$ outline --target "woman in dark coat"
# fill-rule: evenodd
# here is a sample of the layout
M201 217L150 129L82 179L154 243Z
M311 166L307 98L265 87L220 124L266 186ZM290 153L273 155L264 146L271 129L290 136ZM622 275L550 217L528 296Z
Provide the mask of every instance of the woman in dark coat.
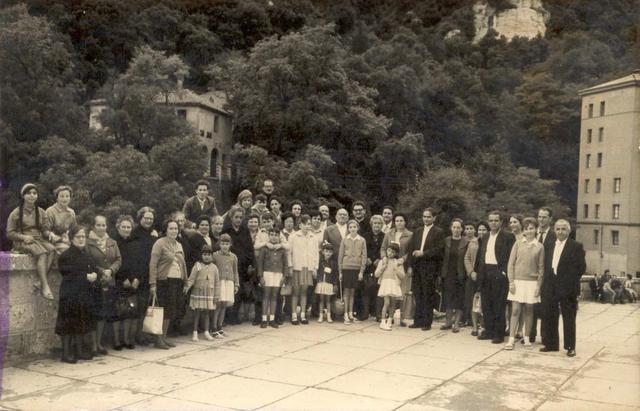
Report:
M87 231L83 226L76 225L69 229L70 246L59 258L58 264L62 280L60 287L58 313L55 330L56 334L61 335L63 348L62 362L75 363L78 359L89 360L93 358L91 354L83 351L83 340L88 337L96 328L96 320L93 308L92 291L98 278L98 269L93 259L86 249ZM75 343L76 348L75 356L72 352L71 346Z
M248 312L253 305L252 286L250 279L255 270L256 265L255 258L255 253L252 239L249 230L244 222L244 208L234 206L228 213L231 220L231 227L223 230L223 234L228 234L232 240L231 250L236 256L238 260L238 270L240 281L240 297L235 299L232 315L232 321L240 322L239 313L242 305L245 317L250 318L250 314Z
M131 349L135 349L136 322L138 317L137 300L137 294L140 283L139 279L133 272L131 268L136 258L132 246L133 242L131 235L134 224L134 219L129 215L120 215L116 222L116 226L117 232L114 237L121 255L121 266L115 275L115 285L117 293L117 298L132 300L132 308L125 313L117 314L113 323L114 339L114 349L120 351L124 347ZM123 325L122 344L120 338L120 325Z
M97 328L94 336L93 347L95 353L102 355L106 355L107 351L102 344L102 338L105 322L113 323L115 319L115 305L117 294L115 287L115 275L120 268L122 260L118 245L116 241L109 237L107 233L107 220L105 216L99 215L94 216L94 225L88 236L87 245L87 249L95 261L98 268L99 278L95 303L95 307L97 319Z
M469 241L462 237L463 225L462 220L456 218L452 220L451 227L451 236L445 238L445 248L441 274L443 281L443 298L446 311L446 322L440 329L445 330L451 329L455 333L459 332L459 327L464 308L465 287L466 269L465 271L464 259Z
M147 342L142 333L142 327L144 318L150 299L149 272L149 264L151 257L151 251L154 244L158 237L158 233L153 227L155 219L155 210L150 207L142 207L137 213L137 220L139 225L132 230L131 237L130 252L132 256L129 267L129 274L138 279L139 283L137 292L138 300L138 320L136 324L136 342L140 345L145 345Z

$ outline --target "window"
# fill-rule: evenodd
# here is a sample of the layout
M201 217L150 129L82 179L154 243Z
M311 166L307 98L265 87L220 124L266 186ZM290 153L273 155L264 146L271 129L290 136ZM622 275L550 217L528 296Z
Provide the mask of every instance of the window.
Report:
M584 204L583 209L583 214L585 219L589 218L589 208L588 204Z
M214 148L211 152L210 163L210 175L211 177L215 177L219 174L217 172L218 160L218 150Z
M613 230L611 231L611 235L612 245L614 246L618 246L619 244L619 231L615 230Z
M588 129L587 132L587 142L590 143L592 142L592 129Z
M618 204L613 204L612 209L612 218L615 219L619 219L620 217L620 205Z
M214 115L214 132L216 132L217 134L219 127L219 117L218 115Z
M621 178L614 178L613 191L615 193L620 193L621 191Z
M585 179L584 189L584 193L589 193L589 189L590 179Z
M203 137L205 136L205 131L204 130L200 130L200 136Z
M593 104L589 104L588 109L588 118L592 118L593 116Z
M595 207L594 217L595 219L599 219L600 204L596 204Z
M178 109L177 111L177 115L185 119L187 118L187 110L182 109Z
M591 160L591 154L586 154L586 168L590 168Z
M602 167L603 159L603 155L602 153L598 153L597 156L597 167Z
M603 142L604 134L604 128L602 127L601 126L598 130L598 140L599 142Z
M594 234L593 241L596 246L599 242L599 230L595 229L594 231L593 229L593 236Z
M206 138L211 139L212 137L212 132L208 131L206 133Z
M491 14L488 18L488 26L489 28L493 28L494 24L494 16L492 15Z
M602 101L600 103L600 116L604 116L605 114L605 103L606 102Z
M596 180L596 193L600 193L601 191L601 179L599 178L597 179Z

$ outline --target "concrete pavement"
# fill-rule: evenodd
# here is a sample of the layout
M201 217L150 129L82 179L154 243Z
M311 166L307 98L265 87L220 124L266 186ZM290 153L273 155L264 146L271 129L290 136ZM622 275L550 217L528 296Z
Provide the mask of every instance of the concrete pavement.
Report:
M515 351L503 351L503 346L476 340L465 327L457 334L438 330L439 322L428 332L396 327L390 332L381 331L373 320L348 326L338 322L295 326L286 325L276 330L243 325L227 328L230 337L224 340L191 342L187 337L173 340L179 345L168 351L137 347L134 351L110 351L110 355L93 361L72 365L45 359L4 369L0 409L45 410L208 410L212 409L269 410L519 410L640 410L640 307L637 303L615 306L581 301L577 322L578 341L576 358L567 358L564 353L539 354L540 343L529 349L517 344Z

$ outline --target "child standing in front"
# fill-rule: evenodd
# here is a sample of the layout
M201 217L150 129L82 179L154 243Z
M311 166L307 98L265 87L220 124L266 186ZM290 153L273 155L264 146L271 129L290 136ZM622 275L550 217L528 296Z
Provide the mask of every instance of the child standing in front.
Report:
M239 288L238 260L236 255L230 251L231 243L231 237L227 234L221 234L219 242L220 250L213 254L213 261L219 271L220 281L219 301L213 316L213 321L211 326L214 337L226 337L227 335L222 327L225 319L226 308L234 305L234 297L237 293Z
M338 258L339 278L342 284L344 295L345 305L344 324L351 324L356 321L353 310L354 300L354 292L358 283L363 281L363 276L367 261L367 252L365 239L358 234L359 224L356 220L350 220L347 225L348 235L341 241Z
M283 283L284 276L287 271L288 266L286 249L280 245L280 233L278 229L270 228L268 232L269 243L260 249L257 260L257 266L258 278L263 289L262 308L262 319L260 327L265 329L268 325L274 328L279 328L275 320L276 302L279 290Z
M215 264L213 264L213 254L211 246L206 244L202 247L201 256L201 260L194 265L183 291L185 296L191 287L193 288L190 298L190 307L194 312L193 334L192 341L198 341L198 332L199 320L203 318L204 326L204 335L207 340L213 340L214 338L209 331L209 314L215 309L220 296L220 285L219 272Z
M322 324L324 315L324 308L326 307L326 317L328 324L333 322L331 315L331 298L334 293L334 287L336 286L337 282L338 269L336 260L334 257L334 250L332 244L325 242L322 246L322 255L316 275L317 283L315 289L315 293L318 297L319 305L319 315L318 322Z
M313 285L313 275L317 270L319 259L319 254L317 238L311 231L310 218L307 214L300 216L300 230L295 232L289 236L289 272L291 276L292 293L291 316L291 321L293 325L304 324L309 324L306 317L307 295L307 288ZM300 303L300 322L296 313L298 302Z
M375 271L375 277L379 279L380 284L378 296L384 298L384 302L382 310L380 328L387 331L391 331L391 327L394 311L396 298L402 296L402 291L400 287L401 280L405 278L405 273L403 264L403 260L398 258L400 251L399 245L395 243L390 243L386 250L386 257L380 261ZM385 313L389 313L387 319Z

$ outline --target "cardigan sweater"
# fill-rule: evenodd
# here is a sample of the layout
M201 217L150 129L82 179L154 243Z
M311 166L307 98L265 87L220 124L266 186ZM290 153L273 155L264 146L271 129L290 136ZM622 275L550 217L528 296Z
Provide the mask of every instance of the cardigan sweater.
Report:
M289 266L296 271L301 271L304 267L312 271L316 271L319 263L319 254L316 236L310 231L305 235L300 229L289 236Z
M401 259L395 258L391 260L386 257L384 257L379 263L375 271L375 277L379 278L379 282L385 279L391 279L399 281L405 278L405 272L403 262Z
M106 235L105 242L105 246L104 250L99 247L97 236L91 231L85 247L94 260L101 275L105 273L103 272L108 269L111 270L113 278L115 279L115 275L122 265L122 257L117 242Z
M228 280L233 281L236 287L239 287L238 260L235 254L231 252L225 253L221 251L216 251L213 255L213 262L217 267L219 272L220 280Z
M367 260L367 254L366 241L362 236L358 235L354 238L349 235L347 235L342 241L339 249L338 260L339 271L346 270L359 270L360 272L364 272Z
M150 263L149 264L149 284L154 285L161 280L166 280L175 263L177 263L181 271L181 279L185 280L187 277L187 270L182 246L178 241L164 237L157 240L152 247Z
M514 243L510 256L508 266L508 276L510 282L517 280L534 281L544 274L544 246L536 240L528 241L524 238Z
M323 255L320 259L319 266L317 272L317 282L325 282L329 283L333 285L337 285L338 279L338 268L336 260L334 256L333 256L328 260L326 260Z
M270 249L266 247L260 248L257 264L258 276L262 277L264 272L273 272L286 274L288 266L287 257L287 252L284 248L274 249Z

